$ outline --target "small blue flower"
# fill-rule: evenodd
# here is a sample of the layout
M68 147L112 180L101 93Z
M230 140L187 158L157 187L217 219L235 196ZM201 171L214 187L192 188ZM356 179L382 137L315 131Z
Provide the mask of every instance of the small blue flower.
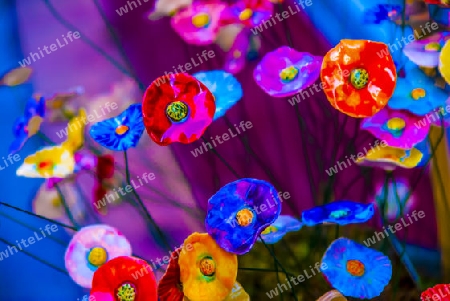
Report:
M444 91L434 85L434 81L427 77L419 68L415 67L406 71L406 78L398 78L396 88L392 97L388 102L388 106L393 109L401 110L402 109L407 110L414 114L423 116L437 108L445 105L445 102L448 96Z
M261 236L265 243L270 244L274 244L281 240L288 232L292 232L300 230L302 227L302 223L298 220L290 216L286 215L280 215L274 223L266 228L261 234Z
M371 299L380 295L389 282L392 276L392 266L391 262L387 256L380 252L366 247L346 238L341 237L330 244L322 259L321 269L325 277L330 284L344 295L362 299Z
M364 23L373 24L379 24L383 21L391 21L395 18L401 16L402 10L402 6L400 5L383 4L379 4L370 8L364 12Z
M96 123L91 127L90 132L91 137L99 144L111 150L118 151L126 150L137 145L144 130L143 117L140 103L131 105L119 115L115 117Z
M201 82L211 91L215 98L216 108L215 114L213 120L216 120L221 117L233 106L242 98L243 92L241 85L237 79L230 73L220 70L214 70L212 71L199 72L193 75L195 78Z
M302 212L302 224L309 226L313 226L325 223L333 223L343 225L357 223L363 223L371 219L374 214L374 204L363 204L355 202L342 200L344 201L337 201L321 206L316 207Z

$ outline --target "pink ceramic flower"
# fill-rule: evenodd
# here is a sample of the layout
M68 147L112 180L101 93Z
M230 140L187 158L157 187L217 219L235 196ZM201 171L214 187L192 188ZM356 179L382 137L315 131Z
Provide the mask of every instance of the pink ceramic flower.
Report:
M386 107L373 116L364 119L361 128L370 132L379 139L386 141L387 145L394 147L405 149L411 149L412 147L426 138L431 124L424 118L403 110L394 110Z
M274 5L270 1L266 0L242 0L226 8L223 15L221 19L221 24L227 25L230 24L241 24L249 28L253 28L260 25L265 21L271 18L272 16Z
M249 48L250 44L250 39L249 35L252 33L248 30L244 29L237 35L233 44L228 52L226 56L224 70L232 74L236 74L240 72L244 68L246 61L247 52Z
M413 62L418 66L429 67L433 68L439 66L439 58L441 50L445 43L450 37L450 34L447 32L440 32L429 37L421 40L415 40L404 47L403 51L406 56Z
M176 13L171 20L171 24L173 28L187 43L199 45L206 45L215 41L219 30L219 23L222 12L226 6L225 4L218 2L213 2L209 3L197 3L192 5L187 8Z

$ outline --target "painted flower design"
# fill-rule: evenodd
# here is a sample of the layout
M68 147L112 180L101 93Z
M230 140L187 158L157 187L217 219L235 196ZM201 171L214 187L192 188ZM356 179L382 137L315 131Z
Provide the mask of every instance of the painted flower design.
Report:
M394 91L397 78L395 65L388 48L384 43L365 40L341 40L339 44L328 52L324 57L322 67L320 74L324 91L330 104L336 109L352 117L362 118L372 116L383 108L387 103Z
M222 13L226 6L224 3L214 2L208 3L194 3L188 7L178 12L172 17L171 22L172 27L187 43L199 45L205 45L213 43L215 41L220 28L219 23Z
M131 246L127 239L118 231L114 228L106 225L91 225L81 229L72 237L65 254L65 264L70 276L76 283L85 288L91 288L92 280L94 276L94 272L108 261L120 256L131 256L132 251Z
M347 297L346 299L339 291L335 290L331 290L323 295L318 299L315 301L347 301Z
M434 286L430 288L429 288L423 292L422 293L420 297L422 301L430 301L434 300L445 301L450 301L450 284L438 284Z
M325 223L331 223L343 225L358 223L365 223L373 217L375 211L373 204L365 204L344 200L340 200L329 203L325 205L316 207L302 212L302 224L309 226L313 226Z
M319 77L322 58L314 56L308 53L303 52L299 52L287 46L283 46L275 50L266 54L254 70L254 78L258 85L269 95L275 97L284 97L293 95L301 90L306 88L314 83Z
M326 264L327 269L322 269L322 272L329 283L336 289L346 296L364 299L371 299L380 295L391 279L392 273L392 266L391 262L387 256L380 252L366 247L346 238L339 238L331 243L324 255L322 259L322 263Z
M158 301L157 290L157 284L155 276L149 264L145 260L130 256L120 256L108 261L95 271L92 282L92 288L90 292L91 297L96 301Z
M386 170L390 171L395 169L398 167L409 169L416 167L420 163L423 156L423 153L419 150L415 148L408 150L387 146L386 146L378 150L370 151L363 157L357 159L355 162L363 166L376 167Z
M73 104L73 100L78 97L84 93L84 87L76 87L64 92L59 92L50 97L46 99L46 109L48 113L48 118L50 122L65 121L69 120L75 117L76 111L75 105Z
M426 122L423 126L419 127L416 125L424 118L415 115L407 111L389 109L391 108L386 107L371 117L364 119L360 127L368 131L381 141L385 141L390 146L405 149L409 149L413 147L418 143L426 139L430 128L430 123Z
M45 115L45 100L43 97L35 96L30 98L27 102L23 115L16 119L13 126L13 134L15 138L10 146L9 151L11 153L15 153L19 151L23 146L28 139L37 133L39 129Z
M68 149L62 146L50 146L52 147L47 147L25 158L24 163L17 169L16 174L18 176L22 176L32 178L64 178L74 173L75 161L72 152Z
M231 47L226 55L225 60L224 70L232 74L236 74L240 72L245 66L247 59L247 55L249 51L251 44L252 34L250 30L243 28L237 35Z
M32 69L29 67L20 67L13 69L0 76L0 86L6 86L13 87L22 84L27 81L30 77L32 73Z
M445 92L434 85L434 81L429 78L418 68L412 68L406 71L406 78L398 78L397 86L391 99L389 100L388 105L391 109L400 110L406 110L416 115L423 116L437 108L443 106L448 96Z
M144 131L143 118L140 104L134 104L117 116L94 124L90 130L90 136L98 143L104 147L114 151L123 151L132 147L136 147L143 132Z
M240 255L244 254L250 251L256 240L263 230L275 221L278 217L281 211L281 201L275 189L270 183L260 180L245 178L225 185L208 200L207 216L205 222L206 230L224 250Z
M377 204L380 211L385 210L384 215L389 222L393 222L402 216L410 212L415 202L413 194L409 195L411 190L406 180L401 180L395 179L395 184L394 181L390 181L387 187L387 191L385 191L384 184L380 184L377 189L376 194L374 198Z
M253 28L260 25L265 21L271 18L274 9L274 5L270 1L262 0L242 0L226 8L221 19L221 24L225 25L232 24L241 24L248 28Z
M180 279L183 286L183 291L187 299L191 301L199 301L222 300L226 298L231 292L236 281L238 266L237 256L224 250L216 243L212 237L205 233L193 233L184 241L184 246L191 246L191 250L187 250L187 248L183 248L179 257L180 275Z
M447 40L447 41L441 51L441 53L439 59L439 70L442 76L449 85L450 85L450 40Z
M192 76L183 73L179 73L174 75L164 76L157 79L148 87L144 95L142 107L144 122L147 132L153 141L159 145L164 146L168 145L174 142L180 142L186 144L196 141L201 137L206 129L212 122L216 107L213 95L205 85Z
M265 243L270 244L274 244L281 240L287 233L297 231L301 229L303 225L299 220L290 216L286 215L280 215L271 225L264 229L261 233L261 237Z
M158 284L158 294L160 301L183 301L184 299L183 287L180 278L180 267L178 262L178 258L180 251L181 253L182 248L177 248L171 255L169 263L165 272Z
M196 79L203 83L211 92L215 99L216 111L213 120L216 120L221 117L233 106L242 98L243 92L242 87L238 80L231 74L221 70L215 70L213 71L206 71L197 73L193 75Z
M439 57L442 49L445 43L450 37L448 33L444 32L440 32L424 39L419 40L415 40L407 44L403 49L403 53L414 63L419 66L427 67L431 67L433 68L439 66Z
M87 121L86 116L86 112L82 107L79 111L78 115L73 117L69 122L65 133L67 136L66 140L60 145L68 149L72 152L79 150L83 146L84 142L84 134L85 128Z
M180 10L191 5L193 1L194 0L157 0L154 8L150 13L148 17L151 20L156 20L162 18L160 17L168 16L172 16L174 15Z

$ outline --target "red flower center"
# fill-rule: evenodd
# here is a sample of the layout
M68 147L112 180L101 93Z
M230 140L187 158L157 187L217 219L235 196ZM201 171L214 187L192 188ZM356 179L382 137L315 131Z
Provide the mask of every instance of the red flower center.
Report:
M363 263L361 261L357 260L348 260L346 266L347 271L353 276L357 276L359 277L365 274L365 267Z
M53 162L51 161L43 161L38 164L38 169L43 170L41 169L48 170L49 170L53 168Z

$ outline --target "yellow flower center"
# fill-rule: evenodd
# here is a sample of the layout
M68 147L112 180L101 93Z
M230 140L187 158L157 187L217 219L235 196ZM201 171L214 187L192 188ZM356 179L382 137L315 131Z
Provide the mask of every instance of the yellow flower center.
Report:
M402 130L405 128L406 124L404 120L404 119L396 117L392 118L387 121L387 127L389 130L398 131Z
M296 67L292 66L288 66L290 67L285 68L281 71L279 75L282 80L285 81L289 82L295 79L298 75L299 71Z
M264 229L265 230L260 233L263 235L265 235L276 232L279 230L274 226L272 225L267 227Z
M365 271L365 267L364 265L361 261L357 260L348 260L346 266L347 271L353 276L360 276L364 275Z
M233 57L236 59L240 57L241 55L241 51L237 50L236 49L233 53Z
M187 117L188 113L188 106L184 103L180 101L176 101L169 104L166 109L166 113L169 118L174 122L178 122L182 121Z
M253 11L251 9L247 8L245 9L240 13L239 18L241 21L245 21L251 18L253 14Z
M441 47L440 43L436 42L431 42L427 44L426 44L424 48L427 51L433 52L437 52L441 50L442 47Z
M369 81L369 76L368 71L362 68L357 68L353 70L352 69L350 76L350 81L353 86L357 89L360 89L365 88Z
M51 201L53 207L57 208L61 206L62 205L61 200L59 197L56 197L52 199L52 203Z
M58 109L62 108L62 107L64 103L62 99L60 99L53 101L51 104L51 108L54 109Z
M214 260L210 257L209 256L202 259L199 264L200 272L205 276L212 276L215 274L216 266Z
M118 288L116 296L118 301L134 301L136 298L136 291L133 285L132 285L128 283L123 283L120 288Z
M177 13L177 9L175 9L171 11L168 13L168 16L172 17Z
M420 100L418 99L422 98L426 96L426 91L422 88L415 88L417 89L413 89L413 91L411 93L411 97L415 100Z
M254 216L253 212L249 209L247 208L243 208L245 209L241 209L238 213L237 211L236 217L238 224L243 227L247 227L248 226L252 223Z
M120 125L116 128L115 133L118 135L124 135L129 129L129 127L124 125Z
M102 265L106 262L107 258L107 253L105 249L101 247L94 247L94 248L90 250L88 257L88 262L93 265L93 266L98 267Z
M208 25L210 21L210 17L207 13L201 12L192 17L192 23L195 27L199 28L203 28Z
M53 165L54 165L52 161L42 161L37 165L39 166L37 166L39 170L51 170L53 169Z

